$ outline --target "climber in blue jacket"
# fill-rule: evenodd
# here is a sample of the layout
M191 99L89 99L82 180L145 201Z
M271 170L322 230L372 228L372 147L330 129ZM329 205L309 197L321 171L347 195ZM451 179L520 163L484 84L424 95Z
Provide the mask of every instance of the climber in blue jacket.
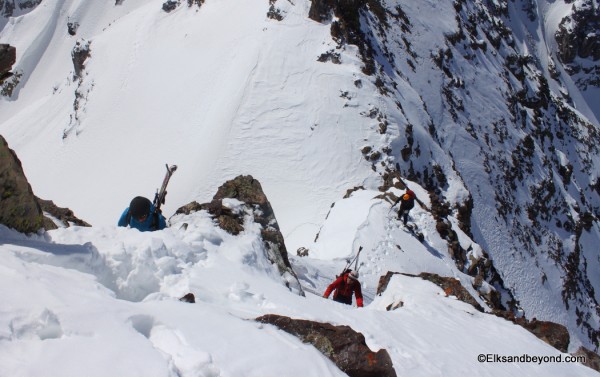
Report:
M164 229L167 226L166 221L160 210L157 211L151 201L145 197L137 196L131 202L129 207L122 214L118 222L118 226L124 227L129 226L143 232L146 231L152 231Z

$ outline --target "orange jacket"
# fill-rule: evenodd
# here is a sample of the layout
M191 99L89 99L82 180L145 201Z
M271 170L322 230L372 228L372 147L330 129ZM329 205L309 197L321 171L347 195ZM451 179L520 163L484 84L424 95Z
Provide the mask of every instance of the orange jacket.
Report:
M347 273L337 278L334 282L329 285L324 294L325 299L329 297L332 291L334 291L334 299L339 295L347 297L352 297L353 293L356 297L356 302L358 307L363 307L363 299L361 289L361 284L357 281L349 278Z

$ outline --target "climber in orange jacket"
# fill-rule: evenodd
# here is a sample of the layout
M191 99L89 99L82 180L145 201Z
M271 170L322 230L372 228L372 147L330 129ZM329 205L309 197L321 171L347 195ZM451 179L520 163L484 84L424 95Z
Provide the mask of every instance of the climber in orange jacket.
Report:
M358 307L363 307L363 299L361 289L361 285L358 279L358 273L355 271L346 271L327 287L323 297L327 299L334 290L333 300L339 302L349 305L352 305L352 295L356 295L356 302Z

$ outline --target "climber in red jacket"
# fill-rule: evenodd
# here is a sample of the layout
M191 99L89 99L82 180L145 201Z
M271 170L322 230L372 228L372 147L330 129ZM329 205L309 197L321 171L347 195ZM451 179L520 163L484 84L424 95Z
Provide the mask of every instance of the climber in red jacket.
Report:
M347 271L336 279L333 283L328 286L323 296L324 298L328 298L333 290L334 291L333 300L339 302L349 305L352 305L352 295L356 295L356 302L358 307L363 307L363 299L361 289L361 285L358 279L358 273L355 271Z

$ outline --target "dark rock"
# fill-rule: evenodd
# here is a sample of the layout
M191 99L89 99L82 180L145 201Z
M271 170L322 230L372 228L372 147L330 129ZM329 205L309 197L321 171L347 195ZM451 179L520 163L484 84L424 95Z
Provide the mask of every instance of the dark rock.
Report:
M16 48L7 44L0 44L0 83L6 78L10 76L10 71L15 63L16 61Z
M14 151L9 148L4 138L0 135L0 223L23 233L33 233L41 229L52 230L58 227L51 219L44 216L44 211L62 222L64 226L68 227L72 224L82 226L90 226L85 222L75 217L72 211L67 208L57 207L52 201L39 199L34 195L31 187L24 174L21 163Z
M369 37L365 35L362 27L361 14L365 14L369 12L375 16L381 25L388 26L387 13L385 9L381 4L379 0L312 0L309 12L309 18L318 22L329 22L335 16L336 20L331 23L331 34L333 38L341 44L350 44L358 46L365 65L362 70L367 75L373 75L375 71L374 52Z
M562 19L555 37L558 47L558 56L562 62L568 64L573 62L577 56L584 58L590 58L594 61L600 60L600 34L597 32L600 27L600 15L599 10L588 4L582 3L573 5L571 14Z
M492 314L503 318L523 327L545 342L562 352L567 352L570 339L568 331L566 327L556 323L545 321L539 321L535 319L529 321L523 317L517 318L512 311L498 310L493 310ZM431 282L441 287L448 296L453 296L462 301L470 304L483 313L483 309L464 287L455 278L443 277L430 273L422 273L418 275L414 275L394 272L389 272L380 278L377 290L377 295L381 295L387 288L392 276L396 274L400 274L411 277L418 277Z
M224 207L221 199L214 199L209 203L200 204L196 202L192 202L178 209L174 214L189 214L197 211L204 210L211 214L221 228L229 233L233 235L237 235L244 230L243 223L244 221L243 214L234 213L231 209Z
M335 64L341 64L341 55L333 50L326 51L328 52L323 53L318 57L317 61L322 62L329 62L329 61Z
M583 347L581 347L572 355L579 356L584 356L586 361L582 363L588 367L600 372L600 356L592 351L587 349Z
M90 42L85 40L77 40L76 44L71 53L74 67L74 79L81 78L85 65L85 61L91 56L90 49Z
M320 22L325 22L330 20L333 12L332 6L333 2L330 0L311 0L311 6L309 10L309 18L315 21Z
M168 13L176 9L179 4L179 2L178 1L174 1L170 0L163 3L162 8L162 10Z
M79 27L80 26L78 22L68 22L67 25L67 30L69 35L74 36L75 36Z
M555 323L547 321L539 321L534 318L532 321L527 322L524 318L520 318L515 322L520 325L550 345L562 352L567 352L570 339L569 332L565 326Z
M187 294L180 298L179 300L183 302L191 303L195 303L195 297L193 293L187 293Z
M254 216L254 220L262 226L262 238L269 253L268 257L271 262L276 264L281 274L290 273L297 282L297 279L289 261L287 249L273 210L262 189L260 183L251 176L239 176L234 179L223 184L218 190L213 199L213 200L221 200L227 198L233 198L245 203L253 209ZM297 288L302 292L299 282L297 283Z
M204 0L187 0L188 7L192 7L193 5L197 5L198 8L202 7L200 6L206 1Z
M547 321L539 321L535 318L530 321L523 317L517 317L510 311L495 310L491 313L514 323L526 329L545 342L562 352L567 352L570 338L567 328L565 326L555 323Z
M26 178L20 161L14 151L9 148L7 143L4 138L0 135L0 223L21 232L26 233L36 232L44 226L44 218L41 207L35 197L31 187Z
M0 15L7 18L11 17L15 15L14 11L18 8L22 12L34 8L42 2L42 0L18 0L6 1L0 0Z
M350 197L353 193L361 190L365 190L364 186L357 186L351 189L348 189L343 197L345 199L350 198Z
M278 21L282 21L284 17L280 9L276 8L273 0L270 0L271 4L268 12L267 13L267 17Z
M309 255L309 251L308 249L304 247L301 247L297 249L297 256L302 257L307 257Z
M406 186L402 178L398 169L395 170L387 168L382 176L383 182L382 186L378 187L378 190L382 192L386 192L392 187L402 190L406 190ZM394 195L390 193L391 196L393 196L392 201L393 202L398 199Z
M63 223L64 227L68 227L72 225L87 227L90 227L91 225L75 216L72 210L56 206L53 201L49 200L44 200L36 197L37 200L41 207L43 211L47 213Z
M394 272L387 272L387 274L381 277L378 284L377 295L381 295L386 290L390 280L393 275L398 274L411 277L418 277L431 282L442 288L447 296L454 296L461 301L469 304L479 311L483 312L483 308L481 306L473 297L461 284L457 279L448 277L443 277L436 274L424 272L418 275L414 275Z
M207 209L195 201L193 202L186 204L188 205L183 206L176 210L175 214L183 214L188 215L191 213L196 212L201 210L205 210Z
M371 351L366 344L364 336L348 326L335 326L330 324L291 318L272 314L259 317L256 321L273 325L284 331L297 337L306 343L311 344L338 366L338 368L351 377L392 377L396 376L391 359L387 351L382 349L377 352Z
M417 276L425 280L429 281L437 285L442 288L447 296L454 296L458 299L473 306L479 311L483 312L483 308L479 304L467 290L461 285L460 281L454 278L446 277L442 277L438 275L430 273L422 273Z

